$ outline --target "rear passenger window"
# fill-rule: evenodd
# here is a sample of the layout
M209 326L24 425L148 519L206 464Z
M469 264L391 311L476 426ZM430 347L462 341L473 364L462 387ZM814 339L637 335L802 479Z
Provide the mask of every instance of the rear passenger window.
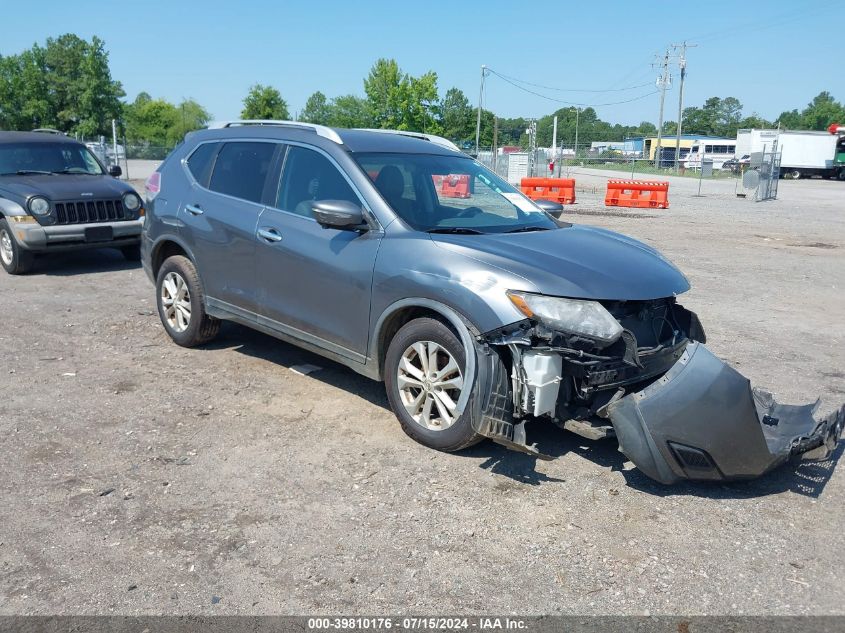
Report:
M187 164L190 171L199 184L205 187L207 186L212 164L212 158L218 146L218 143L206 143L197 147L188 159Z
M276 147L276 143L242 142L233 142L224 144L217 157L209 187L213 191L254 202L260 202L266 179Z
M282 179L277 198L277 208L307 217L312 217L311 202L319 200L345 200L360 206L361 202L341 173L326 157L315 151L297 146L291 146L286 157Z

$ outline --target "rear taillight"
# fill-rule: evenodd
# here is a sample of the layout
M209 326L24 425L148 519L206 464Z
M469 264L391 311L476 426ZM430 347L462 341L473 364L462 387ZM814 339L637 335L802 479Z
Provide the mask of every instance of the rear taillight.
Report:
M157 196L160 191L161 183L161 176L160 172L156 171L149 176L145 183L145 188L146 198L148 202L152 201Z

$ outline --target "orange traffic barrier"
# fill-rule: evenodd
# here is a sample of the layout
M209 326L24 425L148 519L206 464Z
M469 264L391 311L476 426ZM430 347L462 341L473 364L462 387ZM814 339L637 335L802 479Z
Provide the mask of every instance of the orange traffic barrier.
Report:
M641 208L660 208L665 209L669 208L668 195L669 182L636 181L626 180L609 180L607 184L607 191L605 201L606 206L611 206Z
M534 200L547 200L563 204L575 204L575 179L549 178L523 178L520 185L522 193Z
M469 176L465 174L460 175L454 174L450 174L443 177L440 190L440 195L453 198L470 198L469 185Z

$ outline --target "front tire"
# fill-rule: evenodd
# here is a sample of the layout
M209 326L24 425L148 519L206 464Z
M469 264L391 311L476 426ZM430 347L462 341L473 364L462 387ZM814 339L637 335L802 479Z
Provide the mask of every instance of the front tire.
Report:
M430 318L419 318L406 323L392 339L386 355L384 371L387 396L392 409L406 434L423 445L442 451L457 451L484 439L473 430L469 405L460 416L454 415L456 403L465 389L473 389L474 385L464 383L467 351L454 332L441 322Z
M33 266L35 257L32 252L22 249L15 240L7 220L4 218L0 220L0 263L7 273L14 275L18 275L25 274L31 271Z
M219 333L220 321L207 315L205 308L205 299L203 286L197 270L191 261L183 256L170 256L162 265L157 275L156 289L158 312L165 329L173 341L182 347L192 347L206 343L214 338Z

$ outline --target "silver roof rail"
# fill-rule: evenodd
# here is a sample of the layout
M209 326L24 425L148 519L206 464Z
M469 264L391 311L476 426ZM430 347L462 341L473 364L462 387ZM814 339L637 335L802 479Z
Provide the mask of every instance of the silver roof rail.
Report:
M46 133L59 135L66 136L64 132L51 128L37 128L32 130L32 132L41 133Z
M317 134L334 142L342 145L343 141L336 131L331 128L325 126L303 122L283 120L277 120L250 119L246 120L216 121L208 124L208 129L218 129L242 126L254 125L261 126L277 126L312 130Z
M359 128L360 130L372 132L396 134L428 141L445 148L460 152L461 151L457 145L451 141L443 137L431 134L400 130L364 128Z

